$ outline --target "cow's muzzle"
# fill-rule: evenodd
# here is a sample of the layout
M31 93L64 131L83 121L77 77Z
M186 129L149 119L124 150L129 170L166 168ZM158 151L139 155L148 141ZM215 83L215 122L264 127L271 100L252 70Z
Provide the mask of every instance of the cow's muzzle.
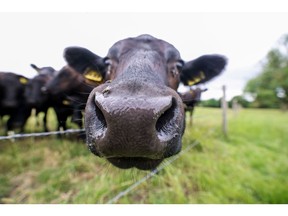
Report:
M181 148L181 139L184 129L184 119L182 103L177 94L173 95L169 94L155 96L139 95L125 96L114 94L109 95L99 91L95 91L89 98L86 107L85 124L87 136L87 143L90 149L95 155L106 158L114 165L121 168L127 168L136 167L139 169L152 169L156 167L161 163L163 159L173 155L179 152Z

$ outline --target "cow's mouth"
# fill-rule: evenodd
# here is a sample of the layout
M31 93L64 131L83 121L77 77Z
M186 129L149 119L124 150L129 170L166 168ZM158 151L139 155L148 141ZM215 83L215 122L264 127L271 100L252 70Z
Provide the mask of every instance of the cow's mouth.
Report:
M138 169L143 170L152 170L156 168L163 160L164 159L152 159L141 157L112 157L106 159L115 166L122 169L127 169L135 167Z

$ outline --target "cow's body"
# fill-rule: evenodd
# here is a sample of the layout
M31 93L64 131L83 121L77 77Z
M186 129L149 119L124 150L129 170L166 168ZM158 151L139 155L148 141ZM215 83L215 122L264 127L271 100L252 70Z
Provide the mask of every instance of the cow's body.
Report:
M6 131L12 131L19 128L21 133L24 131L24 127L27 120L30 115L31 109L28 107L24 97L24 90L26 85L28 81L28 78L11 72L0 72L0 114L1 118L6 115L10 116L6 124Z
M43 94L41 90L42 87L52 78L53 74L56 71L51 67L47 67L39 68L31 63L32 68L33 68L39 73L31 79L29 81L27 84L25 91L25 97L28 104L30 106L36 110L36 115L37 117L39 113L44 113L43 122L44 131L48 132L47 123L47 112L50 107L52 107L52 98L47 94Z
M185 119L184 106L181 98L177 92L178 85L181 81L184 85L192 85L205 82L220 74L226 64L226 59L219 55L207 55L188 62L182 60L178 51L173 45L148 35L142 35L135 38L128 38L117 42L110 49L106 57L102 58L81 47L70 47L65 50L65 58L71 68L84 73L87 69L96 71L98 76L107 82L98 86L91 92L86 105L85 118L85 125L88 147L97 156L104 157L114 165L120 168L128 168L135 167L139 169L152 169L156 167L166 158L176 154L181 150L181 139L185 129Z
M50 107L54 109L57 118L58 124L57 129L59 130L61 129L66 130L66 124L67 118L73 114L73 106L71 106L71 102L68 101L63 94L52 95L47 93L43 93L42 89L53 77L56 71L51 67L45 67L39 68L32 64L31 66L39 73L30 80L27 84L25 91L25 95L27 102L31 107L36 109L36 115L43 111L44 115L43 121L44 131L48 131L47 122L47 112ZM79 127L82 127L81 120Z

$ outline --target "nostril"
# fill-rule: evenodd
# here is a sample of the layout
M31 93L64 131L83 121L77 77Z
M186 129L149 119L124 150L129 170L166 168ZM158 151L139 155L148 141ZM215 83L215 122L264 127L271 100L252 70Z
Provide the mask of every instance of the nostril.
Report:
M96 98L96 100L87 102L85 110L86 112L85 118L86 140L89 150L96 155L102 157L103 155L99 150L99 145L97 148L97 143L99 143L105 136L105 134L107 130L107 123L104 116L102 109L101 103L99 103Z
M172 102L170 107L166 108L162 114L159 117L156 123L156 130L158 133L158 137L162 140L170 139L173 134L174 129L175 125L173 125L173 118L175 118L175 114L177 106L177 103L175 98L172 98Z
M97 105L97 100L95 104L96 121L96 128L95 128L97 132L98 136L99 137L95 137L98 138L103 135L103 134L107 128L107 123L105 119L104 115L100 107L100 106Z

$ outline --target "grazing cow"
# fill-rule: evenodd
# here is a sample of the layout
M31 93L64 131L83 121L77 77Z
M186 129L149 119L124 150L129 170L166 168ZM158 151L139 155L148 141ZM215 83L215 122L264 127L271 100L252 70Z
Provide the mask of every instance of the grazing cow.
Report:
M24 76L20 75L10 72L0 72L0 117L7 115L9 116L8 120L6 124L6 132L12 131L19 128L21 133L24 131L24 127L27 120L30 115L31 109L27 105L25 101L24 94L24 89L29 79Z
M56 71L51 67L44 67L40 68L33 64L30 66L35 69L39 73L35 77L28 82L25 91L25 97L28 103L31 107L36 109L36 114L37 116L40 112L44 112L43 125L45 131L48 131L47 124L47 112L50 107L54 108L58 122L57 130L63 129L66 130L66 123L68 116L73 115L73 108L64 96L60 94L56 95L47 94L41 90L45 85L48 81L52 79ZM82 127L81 122L79 126Z
M201 97L201 93L207 90L208 89L202 89L198 87L194 89L195 88L190 87L190 90L184 93L179 93L180 96L184 104L185 113L188 112L189 112L189 115L190 125L192 125L192 118L195 106L198 102L200 102Z
M66 48L65 53L66 59L70 67L83 72L89 68L93 69L105 82L97 87L91 92L86 105L85 116L86 141L90 150L96 155L104 158L117 167L126 169L134 167L144 170L154 169L165 159L180 152L182 145L181 141L185 128L185 116L183 103L181 98L176 91L180 82L186 85L191 85L205 82L220 74L226 65L226 58L220 55L205 55L193 60L185 62L181 59L179 51L172 45L164 41L148 35L141 35L134 38L129 38L116 42L109 50L107 56L103 58L80 47L74 47Z

